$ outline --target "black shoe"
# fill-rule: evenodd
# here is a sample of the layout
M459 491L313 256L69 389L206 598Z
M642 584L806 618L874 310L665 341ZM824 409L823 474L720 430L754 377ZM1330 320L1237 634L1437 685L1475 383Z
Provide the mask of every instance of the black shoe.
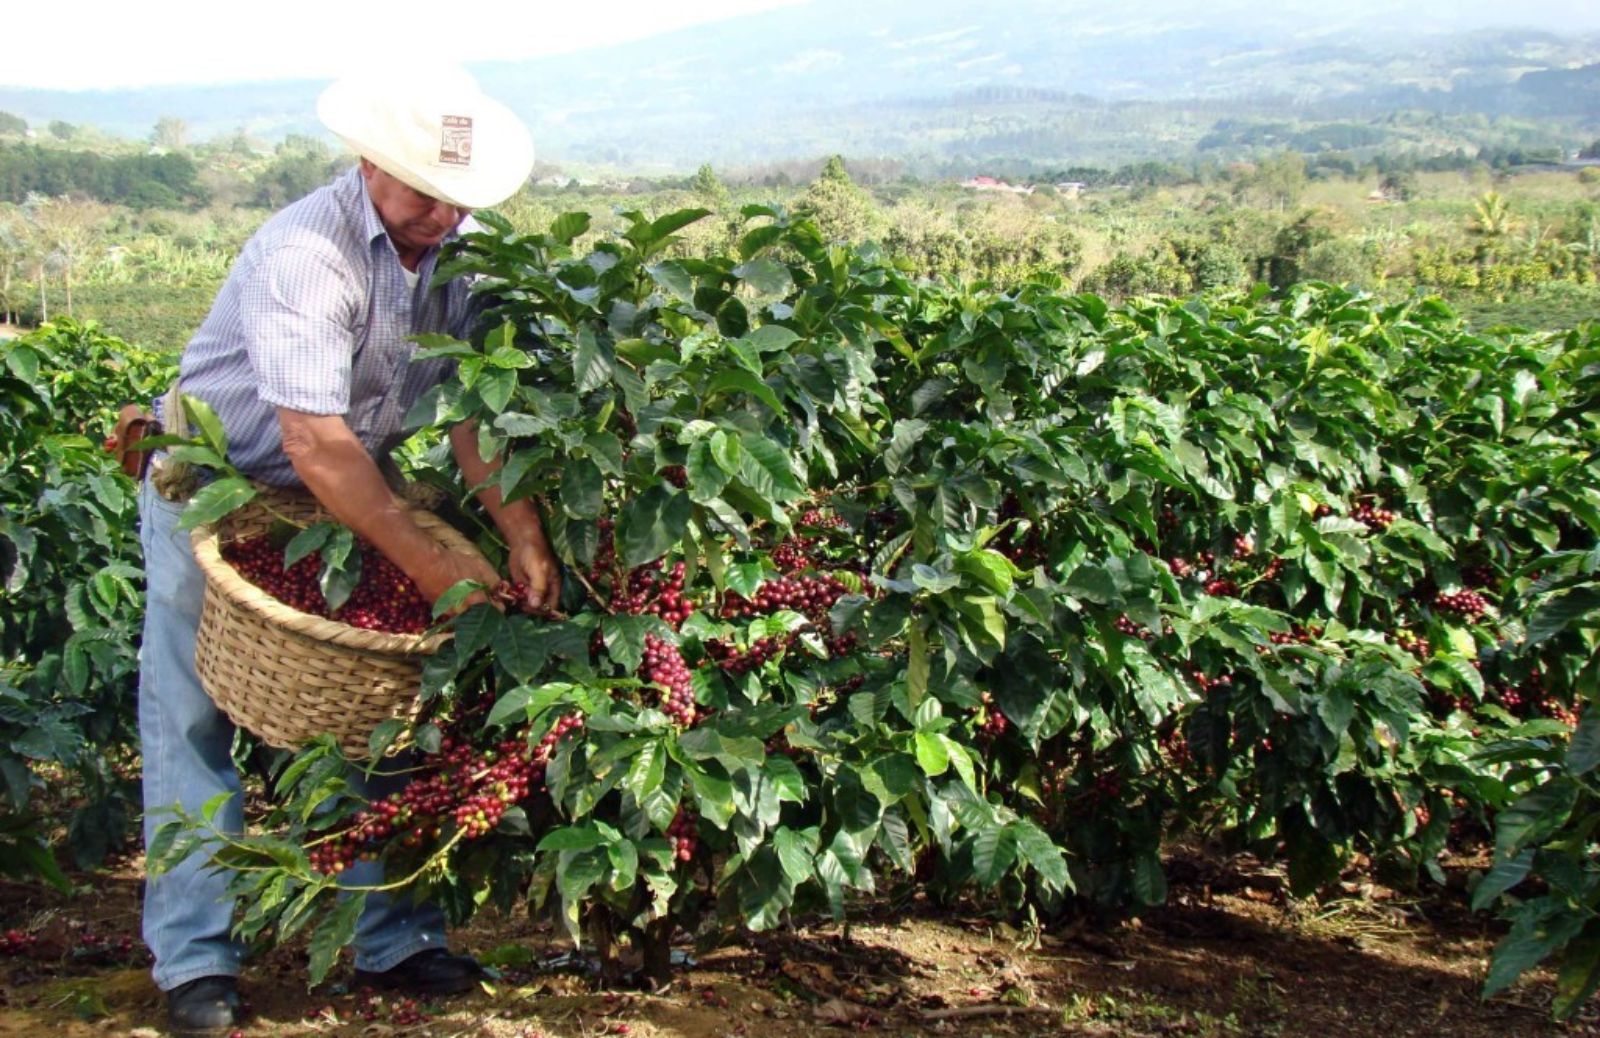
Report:
M236 978L224 975L200 977L167 991L169 1030L177 1036L204 1036L224 1034L235 1026L241 1015L241 1001L238 993Z
M356 970L355 984L381 990L406 992L425 996L463 993L475 989L486 974L471 956L453 954L438 948L418 952L385 971Z

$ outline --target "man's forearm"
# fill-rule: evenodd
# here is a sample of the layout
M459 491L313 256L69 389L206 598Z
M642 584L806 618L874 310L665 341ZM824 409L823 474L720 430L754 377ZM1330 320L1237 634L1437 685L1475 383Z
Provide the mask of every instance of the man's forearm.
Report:
M434 563L440 547L417 526L389 488L377 466L342 420L334 417L343 434L326 419L284 423L284 449L301 481L335 518L370 543L413 579Z
M453 452L468 488L478 488L477 497L508 541L520 541L544 545L546 540L538 512L531 501L527 499L506 503L497 483L487 483L503 466L498 457L485 462L478 452L475 422L464 422L453 427L449 433Z

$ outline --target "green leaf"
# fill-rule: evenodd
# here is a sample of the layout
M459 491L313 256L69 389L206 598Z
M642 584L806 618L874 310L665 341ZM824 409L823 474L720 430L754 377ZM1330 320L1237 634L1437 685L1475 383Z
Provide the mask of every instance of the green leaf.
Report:
M928 732L918 731L914 739L916 760L926 776L931 778L939 776L949 769L951 762L950 754L940 737Z
M689 496L665 484L658 484L624 505L621 516L620 544L626 566L635 567L662 557L680 541L686 531L693 512L693 504Z
M607 385L613 376L614 366L610 348L601 344L596 338L592 329L587 324L579 328L577 339L577 347L573 355L574 376L577 392L588 393Z
M603 846L607 841L593 824L580 826L568 826L552 830L541 839L536 847L536 852L543 853L555 851L583 851Z
M708 437L694 442L689 449L686 461L686 469L688 477L688 491L692 500L703 505L719 497L731 479L731 473L725 470L717 463Z
M190 422L199 428L201 440L219 456L226 457L227 453L228 440L222 423L209 404L200 399L183 393L182 400L185 412Z
M403 718L389 718L379 723L370 734L368 740L368 749L371 756L375 759L383 756L406 729L407 723Z
M750 436L741 440L744 456L740 474L746 483L765 499L781 503L793 500L803 493L803 488L795 476L788 454L780 446L762 436Z
M780 802L803 803L808 799L808 791L806 781L795 763L784 756L769 756L766 760L763 768L766 778L772 785Z
M286 570L302 559L321 550L335 530L335 524L327 522L319 522L303 530L290 540L284 551L283 566Z
M476 384L476 390L480 398L489 411L497 415L505 410L517 386L517 378L515 372L508 370L495 370L482 376Z
M509 616L494 637L492 647L496 663L520 683L526 684L533 681L545 664L548 654L548 642L543 636L538 623L526 616Z
M677 299L690 302L694 296L694 284L692 276L680 262L670 260L646 267L646 272L658 286Z
M734 268L734 274L739 277L759 295L769 297L785 297L795 286L789 267L776 259L769 257L760 257ZM762 349L784 349L798 337L792 334L790 339L775 347L757 345ZM758 331L778 326L767 325Z
M1600 710L1591 707L1583 710L1577 727L1573 734L1567 754L1566 767L1575 778L1587 774L1600 764Z
M1065 893L1073 889L1070 872L1065 857L1046 832L1034 823L1026 819L1021 819L1012 825L1021 857L1035 870L1046 889L1060 893Z
M1592 626L1600 622L1600 588L1584 587L1551 597L1540 606L1528 623L1527 630L1527 642L1531 645L1548 640L1570 626Z
M578 211L560 214L551 224L548 233L550 237L564 245L570 245L579 237L588 231L592 218L588 212Z
M441 594L432 607L432 615L434 620L447 615L460 607L470 597L485 590L483 583L471 580L461 580L452 585Z
M975 835L972 852L975 879L984 886L991 888L998 886L1015 862L1017 850L1015 836L1007 826L992 825L982 829Z
M784 871L793 885L797 886L811 880L814 870L814 859L820 844L818 832L815 828L797 831L780 826L774 834L773 843Z
M524 722L537 716L553 705L566 699L576 687L566 683L555 682L537 686L520 685L503 693L496 699L486 722L491 727L504 725L510 722Z
M342 949L353 941L357 923L366 905L367 893L363 891L348 893L317 926L310 940L308 978L312 986L320 984L325 980Z
M645 803L663 784L668 756L658 739L644 745L634 757L622 785L641 804Z
M577 458L569 461L563 469L560 487L560 498L563 509L569 516L579 519L598 519L603 511L603 476L598 466L589 458Z
M1556 985L1556 995L1552 1007L1556 1019L1565 1019L1586 1003L1600 984L1600 933L1594 932L1596 927L1592 924L1586 928L1584 933L1570 941L1564 951Z
M754 374L742 369L729 369L720 372L709 382L704 394L704 399L709 400L719 395L737 392L745 393L755 397L766 405L773 411L781 415L784 411L781 401L769 386Z
M897 474L909 459L917 444L929 429L929 424L921 419L904 419L896 423L891 441L883 456L885 468L892 475Z
M1579 932L1584 924L1586 917L1574 914L1548 921L1540 920L1530 913L1519 918L1509 934L1496 945L1492 955L1490 968L1484 984L1483 997L1491 997L1508 987L1518 976L1535 967Z
M1473 893L1472 905L1475 912L1489 909L1501 895L1523 881L1530 874L1535 856L1534 849L1527 849L1513 858L1496 861L1491 869L1479 882Z
M40 357L34 350L21 346L16 346L7 350L5 359L8 368L16 378L30 385L37 385L40 366Z
M1513 858L1525 848L1537 845L1565 823L1577 800L1578 791L1574 781L1558 777L1522 796L1497 816L1495 826L1496 860Z
M452 627L456 652L459 659L465 661L482 648L490 644L503 625L505 617L499 610L486 603L481 603L470 608L456 618Z
M247 504L257 496L257 489L241 477L228 477L211 483L200 489L190 500L179 520L179 529L190 530L201 525L209 525Z
M1134 863L1133 886L1134 894L1138 904L1142 906L1155 906L1163 904L1167 897L1167 882L1158 850L1152 849L1138 855Z
M931 665L923 622L913 622L910 627L906 678L907 686L907 701L913 711L917 709L927 695L931 670Z
M988 590L1002 597L1011 594L1017 569L1006 557L992 550L982 549L957 555L955 562L958 570L971 577Z

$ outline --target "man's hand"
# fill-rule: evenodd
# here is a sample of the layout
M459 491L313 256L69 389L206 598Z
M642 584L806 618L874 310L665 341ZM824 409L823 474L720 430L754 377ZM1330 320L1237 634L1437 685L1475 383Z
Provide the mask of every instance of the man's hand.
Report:
M511 582L527 588L526 599L520 604L528 611L534 613L548 613L556 609L560 601L561 581L559 564L543 537L519 538L510 545L509 565Z
M452 449L468 486L480 488L477 496L504 536L509 549L510 582L527 590L521 606L529 612L548 613L556 609L560 600L561 582L559 565L544 534L538 512L531 501L524 499L504 503L500 489L489 478L501 469L501 459L495 458L485 461L478 453L475 421L468 421L455 425L449 433Z
M500 583L500 577L488 563L480 557L452 551L441 547L414 573L409 574L426 600L433 604L450 588L461 581L468 580L480 583L491 590ZM488 600L484 594L478 593L465 600L464 605L477 604Z

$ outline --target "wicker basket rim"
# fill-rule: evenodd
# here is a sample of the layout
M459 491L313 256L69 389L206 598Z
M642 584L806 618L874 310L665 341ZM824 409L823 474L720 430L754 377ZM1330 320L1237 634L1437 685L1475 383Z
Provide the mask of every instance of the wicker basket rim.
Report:
M454 635L450 631L416 634L399 634L364 629L296 610L249 582L221 556L221 527L217 524L201 524L192 531L190 537L194 556L207 582L212 584L217 592L264 621L308 638L363 652L396 656L417 656L433 654ZM413 520L443 541L453 550L479 555L478 550L452 527L425 510L407 509Z

